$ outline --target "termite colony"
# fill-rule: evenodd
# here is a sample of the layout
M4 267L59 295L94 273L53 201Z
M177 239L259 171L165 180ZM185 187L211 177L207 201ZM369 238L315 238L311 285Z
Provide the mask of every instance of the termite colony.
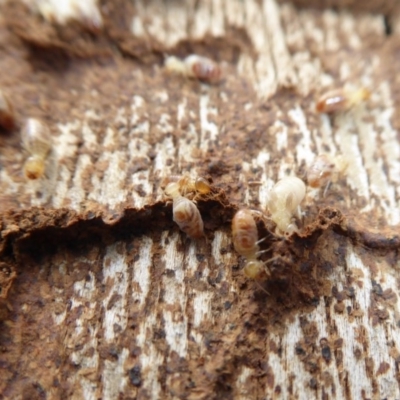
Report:
M52 145L51 133L48 127L43 121L33 118L28 118L25 122L21 130L21 138L22 146L29 155L22 168L25 178L29 180L35 180L39 179L44 175L47 157L50 152ZM12 104L6 95L0 90L0 127L10 131L16 128L16 118Z
M271 235L273 240L290 241L293 234L302 234L302 216L301 205L306 196L307 187L311 190L323 190L323 198L331 183L335 183L348 167L348 163L342 155L337 156L321 153L308 166L307 173L303 180L295 176L288 176L281 179L272 187L266 200L266 210L262 212L245 208L239 208L232 220L232 237L234 249L245 260L243 272L248 279L259 280L268 278L271 272L267 264L283 256L274 256L262 261L262 254L270 252L271 248L261 251L259 245L265 238L259 238L256 220L264 221L264 226ZM183 231L190 237L196 239L204 236L204 225L195 201L203 196L207 199L212 191L210 184L203 178L199 177L195 179L184 176L175 178L175 182L169 183L165 189L166 195L173 200L173 219ZM212 60L196 55L192 55L182 60L172 56L166 59L165 64L167 71L181 74L185 76L213 83L221 79L221 69ZM353 91L338 89L329 91L316 102L316 112L331 114L349 111L370 97L370 92L364 88ZM266 226L265 221L272 223L272 228Z

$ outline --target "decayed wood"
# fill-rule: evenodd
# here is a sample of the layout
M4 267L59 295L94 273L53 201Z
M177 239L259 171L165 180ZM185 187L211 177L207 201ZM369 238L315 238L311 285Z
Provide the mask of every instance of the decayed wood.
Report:
M54 134L54 144L44 180L27 183L20 174L24 159L17 132L1 136L2 243L0 249L8 285L18 273L1 306L0 390L5 398L209 398L389 398L400 398L398 367L400 350L398 289L400 201L400 152L395 89L398 64L395 53L397 36L386 37L383 15L298 9L272 0L153 2L103 2L101 9L104 24L100 33L88 34L79 24L56 27L29 10L5 4L0 38L4 55L0 59L0 66L10 72L0 82L12 97L20 121L29 116L45 118ZM240 273L243 263L231 246L230 220L236 207L248 206L265 212L268 192L278 179L291 173L302 177L316 155L324 152L341 153L350 161L346 174L324 196L309 191L305 204L308 238L289 241L267 241L282 260L273 266L270 281L262 283L269 296ZM204 217L207 240L195 242L186 238L172 223L171 210L161 189L166 177L183 173L196 177L209 175L221 194L220 202L210 200L197 203ZM220 86L210 86L165 73L161 65L163 54L185 55L195 51L219 60L227 76ZM372 88L371 101L338 116L315 115L315 97L329 87L344 85ZM96 56L95 61L64 56ZM23 31L16 15L25 17ZM83 35L80 41L68 29ZM267 229L260 223L260 232L267 234Z

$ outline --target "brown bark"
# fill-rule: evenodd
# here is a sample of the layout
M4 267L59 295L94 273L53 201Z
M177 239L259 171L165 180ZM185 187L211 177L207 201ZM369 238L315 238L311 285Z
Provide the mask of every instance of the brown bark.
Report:
M18 2L1 2L0 33L0 87L15 105L18 129L0 136L1 237L0 248L0 391L5 399L63 398L214 399L399 398L399 287L400 157L397 78L399 68L397 27L388 37L383 14L298 8L274 1L118 1L101 1L102 27L84 20L47 19ZM318 153L343 154L350 163L347 171L326 193L308 190L300 234L286 240L273 236L274 225L267 217L257 222L263 249L271 249L260 257L265 261L275 257L268 280L256 283L242 275L243 259L232 249L230 223L236 209L247 206L267 215L266 198L275 181L292 173L306 180L306 170ZM213 182L213 195L197 202L204 221L206 240L190 241L172 221L171 205L161 190L170 175L208 176ZM26 155L20 145L19 128L26 117L40 117L50 126L55 144L46 163L46 177L36 182L26 182L21 172ZM220 61L225 74L222 83L212 86L165 72L161 64L166 53L183 57L194 52ZM371 100L346 112L331 116L315 114L315 99L331 87L366 87L372 90Z

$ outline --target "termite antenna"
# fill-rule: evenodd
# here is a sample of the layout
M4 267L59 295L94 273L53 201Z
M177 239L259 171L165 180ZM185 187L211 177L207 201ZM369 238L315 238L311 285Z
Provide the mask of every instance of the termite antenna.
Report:
M331 181L327 181L329 182L327 183L323 193L323 198L325 198L327 192L331 184Z
M258 251L256 254L256 255L258 259L258 256L264 253L268 252L273 248L271 247L265 250Z
M265 240L266 240L266 237L265 237L261 239L256 242L256 246L257 245L261 243Z
M261 284L256 280L255 281L256 285L264 292L269 296L270 296L270 294L267 290L263 288Z
M278 259L282 259L282 257L280 256L276 256L268 260L264 261L265 266L267 263L270 263Z

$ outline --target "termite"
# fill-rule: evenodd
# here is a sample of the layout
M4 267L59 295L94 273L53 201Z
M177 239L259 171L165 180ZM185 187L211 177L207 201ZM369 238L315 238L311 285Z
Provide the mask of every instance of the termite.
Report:
M216 83L221 79L222 75L222 70L220 66L215 62L208 58L194 54L187 56L183 61L174 56L167 57L164 64L166 69L171 72L177 73L193 78L207 82L212 83Z
M43 176L45 169L45 162L48 154L51 149L51 135L48 126L43 122L37 119L29 118L26 122L24 127L21 132L22 143L24 147L30 154L23 167L24 174L27 179L34 180L41 178Z
M199 194L204 196L210 194L212 189L209 183L206 178L202 177L198 177L194 179L187 176L184 176L179 179L178 183L180 187L180 191L184 197L190 192L194 192L196 198Z
M348 164L346 160L342 156L338 156L334 157L326 154L321 154L316 157L307 172L307 182L310 187L315 188L319 188L325 185L324 196L331 182L335 181L341 173L343 173L347 168Z
M365 88L361 88L357 90L352 91L342 88L329 91L320 97L316 104L316 111L320 113L333 113L337 112L346 111L364 101L368 99L371 94L369 90Z
M240 209L235 215L232 221L232 232L234 248L240 255L246 258L246 263L243 271L245 276L251 279L259 279L264 275L269 274L267 271L263 262L258 260L258 257L261 253L258 245L260 242L258 239L258 232L256 224L251 211L247 209Z
M196 239L200 238L204 236L204 227L202 218L198 209L194 202L183 196L180 191L180 186L178 182L168 183L165 189L165 194L173 199L173 219L182 231L186 233L190 237Z
M222 75L222 71L220 66L215 62L209 58L197 55L191 55L186 57L184 61L187 69L187 74L192 77L209 82L213 83L217 82L221 79Z
M297 226L293 220L296 213L299 218L300 216L300 204L305 197L306 187L303 181L296 177L285 177L276 183L273 188L272 188L267 201L267 206L271 214L271 220L277 224L277 233L283 235L289 235L298 230Z
M14 128L15 124L15 119L13 107L11 103L5 94L0 90L0 126L7 130L11 130Z

